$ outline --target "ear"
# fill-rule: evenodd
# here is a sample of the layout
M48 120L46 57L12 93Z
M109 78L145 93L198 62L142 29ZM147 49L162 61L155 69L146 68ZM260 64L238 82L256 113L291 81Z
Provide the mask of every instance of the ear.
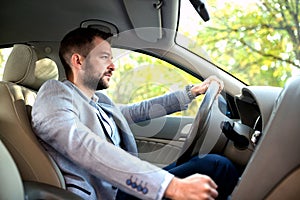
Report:
M84 59L80 54L76 53L74 53L73 55L72 53L71 60L71 65L75 67L77 69L81 69L82 67L82 66Z

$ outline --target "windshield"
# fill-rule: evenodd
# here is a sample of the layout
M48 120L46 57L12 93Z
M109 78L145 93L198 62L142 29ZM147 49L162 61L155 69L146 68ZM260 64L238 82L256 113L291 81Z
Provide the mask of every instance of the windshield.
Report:
M266 1L252 0L243 1L237 0L207 0L205 4L210 16L210 21L204 22L188 0L182 0L181 3L179 27L179 34L189 38L189 42L177 39L178 44L203 57L209 60L221 68L247 84L252 85L260 85L283 86L288 78L295 75L299 75L300 61L300 12L299 0L264 0Z

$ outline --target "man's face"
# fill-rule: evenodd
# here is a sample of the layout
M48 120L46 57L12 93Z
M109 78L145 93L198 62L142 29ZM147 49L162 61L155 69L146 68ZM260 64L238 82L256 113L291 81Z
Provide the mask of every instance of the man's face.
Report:
M95 38L94 42L95 46L95 47L89 54L86 58L85 61L83 68L85 73L84 74L83 80L85 85L91 89L95 90L98 89L105 89L109 87L109 82L112 75L112 73L115 69L115 67L113 63L112 62L112 56L111 47L109 43L107 41L100 38Z

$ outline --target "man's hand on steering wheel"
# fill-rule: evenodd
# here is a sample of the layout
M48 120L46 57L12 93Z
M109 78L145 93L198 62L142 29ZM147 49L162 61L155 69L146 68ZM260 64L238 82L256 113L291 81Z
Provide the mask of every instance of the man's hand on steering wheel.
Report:
M224 85L223 81L218 78L219 77L212 75L214 76L211 76L204 80L202 83L195 85L191 88L191 92L195 97L199 95L204 94L207 90L209 86L212 81L216 81L219 85L219 93L223 90L224 86Z
M190 91L195 96L206 93L205 94L197 113L195 119L192 124L191 128L183 146L182 151L177 161L177 166L185 162L194 156L198 154L207 135L207 131L210 123L211 114L213 105L218 95L222 90L224 86L223 82L215 76L211 76L201 83L201 84L193 86Z

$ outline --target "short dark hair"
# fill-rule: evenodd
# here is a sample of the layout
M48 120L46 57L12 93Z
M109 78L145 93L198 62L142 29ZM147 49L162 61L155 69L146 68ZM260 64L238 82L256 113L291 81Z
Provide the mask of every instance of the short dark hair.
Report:
M65 35L60 44L59 52L59 56L65 70L66 76L68 77L72 72L71 68L68 61L71 57L73 53L78 53L83 56L86 57L95 46L94 46L93 42L95 38L95 37L99 37L105 40L109 40L109 38L113 37L111 33L104 32L94 28L77 28Z

